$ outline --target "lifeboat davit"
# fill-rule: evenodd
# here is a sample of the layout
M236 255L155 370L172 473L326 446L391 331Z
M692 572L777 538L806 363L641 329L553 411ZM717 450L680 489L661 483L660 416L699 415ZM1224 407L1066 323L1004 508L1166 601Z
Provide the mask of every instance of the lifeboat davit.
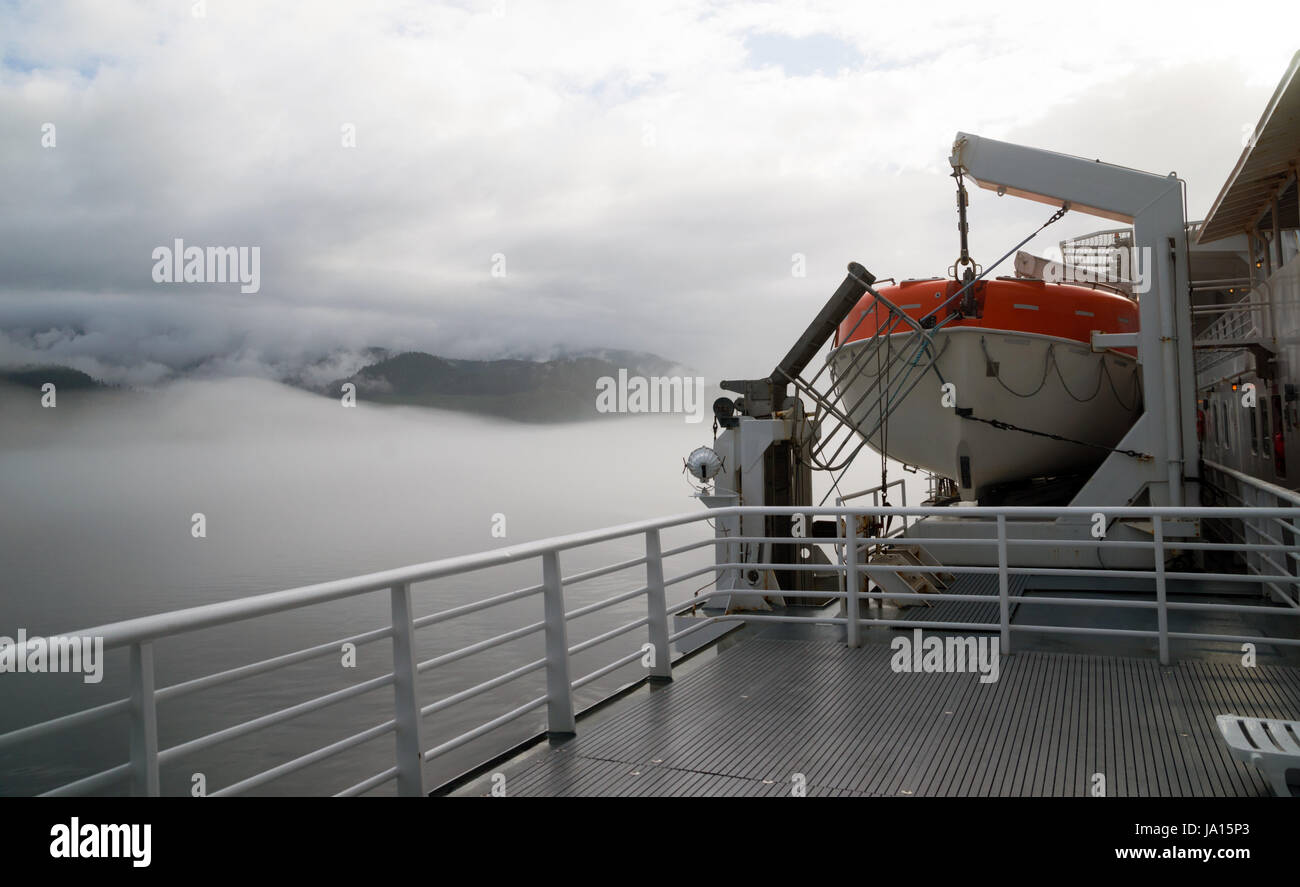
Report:
M868 294L839 326L830 359L832 376L846 410L870 445L893 458L955 480L963 500L976 500L996 486L1029 479L1080 473L1100 462L1131 426L1141 412L1140 375L1133 349L1092 350L1091 332L1137 332L1140 320L1136 303L1124 295L1100 289L1015 278L980 281L954 300L963 283L936 277L877 288L878 293L925 329L920 331ZM911 362L924 377L901 381ZM930 352L919 351L924 335L930 337ZM882 409L885 390L890 391L890 408Z

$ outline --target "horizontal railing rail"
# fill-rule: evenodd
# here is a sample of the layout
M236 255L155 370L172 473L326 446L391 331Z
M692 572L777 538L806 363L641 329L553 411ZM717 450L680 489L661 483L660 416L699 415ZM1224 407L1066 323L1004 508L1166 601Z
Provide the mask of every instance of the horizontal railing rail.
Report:
M1195 313L1220 315L1195 337L1194 346L1196 350L1195 367L1197 374L1204 374L1214 367L1229 360L1249 347L1249 343L1262 339L1270 303L1266 301L1254 301L1249 293L1237 302L1225 305L1209 306L1194 310Z
M636 680L671 680L673 671L672 645L711 626L742 621L842 626L849 646L859 646L863 627L880 626L999 632L1002 652L1010 653L1013 631L1152 639L1162 662L1168 662L1170 640L1298 645L1297 637L1171 631L1169 611L1235 613L1262 618L1300 616L1300 497L1209 462L1207 473L1232 505L1195 507L978 507L955 509L929 506L726 507L653 519L89 628L69 635L102 639L104 648L129 651L128 696L0 734L0 752L126 714L129 721L129 760L48 790L53 795L88 793L126 785L132 794L160 794L160 769L219 745L391 687L392 717L215 790L212 795L241 794L393 733L395 765L337 792L351 797L395 782L399 795L426 795L428 764L543 708L548 734L563 735L576 731L575 691L641 661ZM155 684L154 644L193 632L387 591L389 625L160 687ZM372 644L388 640L392 667L376 676L160 749L157 704L329 655L345 644ZM421 615L414 613L412 585L522 563L539 566L541 582ZM421 660L417 633L498 607L541 597L540 618ZM436 744L424 736L427 720L525 677L544 675L545 691ZM510 647L540 635L545 653L516 663L421 705L420 679L488 650ZM1023 604L1156 611L1153 629L1011 623L1012 607ZM862 614L860 604L904 602L970 601L997 605L997 623L894 619ZM1134 579L1150 590L1150 599L1109 599L1084 593L1013 594L1010 576ZM696 612L716 594L758 603L767 596L839 601L840 613L718 612L717 607L674 627L673 617ZM841 529L834 537L745 537L736 530L744 515L833 517ZM1045 546L1105 550L1146 559L1120 569L1024 566L1017 558ZM838 559L828 564L768 563L737 556L745 543L793 542L799 545L835 545ZM838 572L839 590L802 591L748 587L737 577L751 570ZM956 594L944 590L906 591L881 585L890 577L996 576L997 594ZM866 534L864 528L885 526L889 518L957 517L971 531L949 538ZM1169 583L1217 581L1269 596L1273 603L1169 600ZM643 554L564 575L560 555L599 544L639 539ZM1247 559L1245 572L1191 572L1166 566L1173 551L1239 553ZM566 602L566 591L578 584L639 568L644 570L624 589L581 604ZM640 600L644 609L577 642L568 640L572 621ZM1170 525L1209 520L1238 530L1220 541L1165 536ZM1095 538L1088 529L1101 518L1141 523L1151 538ZM576 656L634 637L633 643L581 676L570 673ZM701 527L708 523L714 536L664 549L663 530ZM919 546L931 554L935 563L880 563L878 555ZM714 561L667 575L665 562L713 547ZM1056 529L1054 538L1023 538L1009 534L1009 524L1031 521ZM709 574L713 581L680 601L669 603L669 589ZM986 563L947 563L944 551L982 549ZM12 655L26 656L26 645L17 645Z
M1277 574L1294 576L1300 574L1300 552L1296 549L1300 539L1300 513L1294 511L1291 516L1273 517L1260 512L1261 507L1300 508L1300 494L1285 489L1210 460L1202 462L1205 483L1212 495L1240 508L1236 517L1218 521L1214 525L1220 537L1228 541L1231 546L1243 552L1247 570L1258 575L1267 570ZM1267 585L1273 594L1293 604L1300 599L1294 585L1289 592L1281 582L1271 582Z

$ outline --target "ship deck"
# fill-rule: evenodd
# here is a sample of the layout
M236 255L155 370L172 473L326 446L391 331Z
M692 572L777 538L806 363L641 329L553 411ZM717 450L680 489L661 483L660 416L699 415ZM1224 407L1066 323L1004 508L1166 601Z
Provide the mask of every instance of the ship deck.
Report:
M776 626L735 643L672 682L636 692L595 717L580 719L576 737L544 743L496 768L509 796L618 795L790 796L801 777L808 796L1079 796L1092 794L1101 773L1106 796L1269 796L1269 788L1256 770L1231 758L1216 732L1216 714L1295 718L1300 715L1300 668L1285 663L1243 668L1238 657L1209 656L1162 665L1148 657L1029 650L1002 657L999 680L982 684L974 673L895 673L891 668L891 633L873 630L861 648L850 649L828 629L807 633ZM486 774L462 787L457 794L488 794L493 774Z

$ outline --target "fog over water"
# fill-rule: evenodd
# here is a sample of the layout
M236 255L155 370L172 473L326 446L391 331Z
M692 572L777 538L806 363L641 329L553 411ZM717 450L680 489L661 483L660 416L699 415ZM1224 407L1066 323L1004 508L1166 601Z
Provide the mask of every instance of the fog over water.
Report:
M681 415L612 416L581 424L529 425L419 408L340 405L339 401L256 379L186 382L149 392L63 393L54 409L41 409L38 392L7 388L0 396L0 635L70 633L117 620L272 591L660 515L699 511L680 461L692 449L712 440L709 424L687 424ZM160 641L156 650L159 687L388 625L388 595L374 594ZM345 670L336 654L159 704L160 742L163 749L391 671L387 641L359 647L357 668ZM392 690L384 688L191 755L163 768L164 793L188 793L194 773L203 773L209 792L391 718ZM0 794L30 794L121 763L127 756L127 722L118 716L102 725L0 753ZM0 684L0 732L126 695L126 651L108 651L103 683L87 686L78 675L8 675ZM336 792L392 765L392 737L385 736L253 791L279 794ZM534 597L422 630L418 653L423 660L541 619L541 599ZM541 656L541 635L533 635L421 675L425 705ZM539 563L534 561L414 586L417 615L540 582ZM426 720L426 744L446 740L540 694L544 682L538 672ZM643 585L643 567L568 587L570 608ZM639 556L641 539L630 539L564 555L564 574ZM644 615L638 598L572 622L572 644ZM643 643L643 629L574 657L574 678L593 671ZM583 688L580 701L587 705L639 674L636 664ZM487 743L501 748L538 730L541 715L524 717ZM430 775L444 779L477 761L465 752L435 761ZM669 577L708 563L707 549L670 560ZM712 533L704 523L665 533L665 547ZM669 600L681 600L706 581L707 575L672 587ZM205 515L207 538L191 537L192 514ZM505 516L507 538L490 533L497 513Z
M15 598L11 612L35 630L60 629L480 550L646 515L693 510L679 457L710 438L707 424L687 425L680 416L617 417L581 424L527 425L421 408L341 406L340 402L254 379L177 384L156 392L61 396L57 409L40 409L38 394L9 395L0 439L4 462L0 484L7 507L0 519L10 563L4 581L46 587L48 596ZM206 515L207 538L191 538L191 514ZM507 539L492 538L492 516L506 515ZM130 595L106 593L112 589L133 589Z

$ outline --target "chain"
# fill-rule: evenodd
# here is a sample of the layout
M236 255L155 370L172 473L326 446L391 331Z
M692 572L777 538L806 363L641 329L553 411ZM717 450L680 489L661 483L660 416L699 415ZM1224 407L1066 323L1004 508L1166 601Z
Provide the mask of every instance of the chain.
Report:
M1143 461L1152 461L1152 456L1135 450L1115 448L1070 438L1057 434L1033 430L1014 425L1000 420L988 419L974 416L969 408L958 408L957 413L961 418L989 425L999 430L1017 431L1035 436L1066 442L1128 456Z
M969 226L967 220L967 209L969 201L961 168L955 167L953 174L957 184L957 193L956 197L958 213L958 226L960 242L960 254L953 266L953 276L958 277L957 270L964 265L969 265L973 273L976 264L970 256L968 246L968 238ZM974 277L972 272L968 277Z
M968 275L960 289L926 314L921 320L922 325L931 324L926 328L931 332L942 328L957 317L958 313L952 313L942 321L937 320L938 312L945 308L961 297L976 283L1000 265L1046 228L1062 218L1070 209L1070 202L1065 202L1053 215L1033 232L1005 253L987 269L981 269L971 261L971 270L976 270L976 274ZM961 260L948 270L956 276L956 270Z
M1068 201L1048 219L1037 231L1041 231L1048 226L1059 220L1068 212L1069 206Z

